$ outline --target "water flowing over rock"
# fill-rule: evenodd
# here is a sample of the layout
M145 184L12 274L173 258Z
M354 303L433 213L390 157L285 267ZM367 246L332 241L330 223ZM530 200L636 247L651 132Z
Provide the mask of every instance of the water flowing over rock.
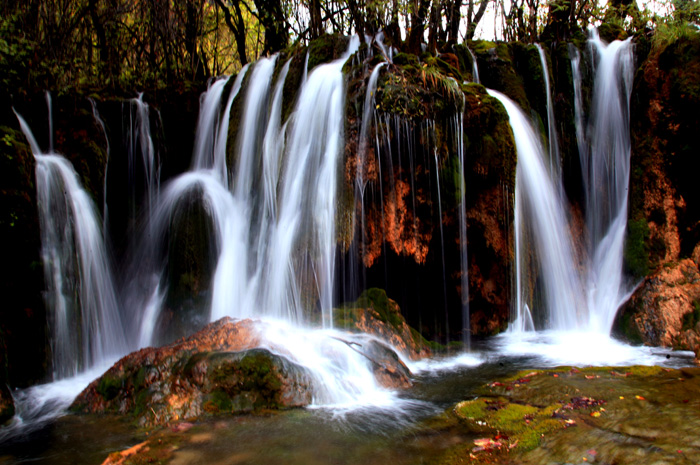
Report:
M57 154L43 154L26 123L18 114L17 116L29 142L36 161L36 179L40 221L42 232L42 249L45 279L48 289L47 295L50 326L53 333L52 344L54 380L74 375L125 350L126 342L118 310L110 267L104 247L100 225L94 205L80 184L77 175L69 161Z
M318 377L325 362L318 352L315 365L309 365L307 360L296 358L301 352L286 344L289 335L285 329L259 321L222 318L188 338L164 347L142 349L125 357L87 387L74 402L72 410L95 413L116 413L134 415L141 425L160 425L179 420L193 419L209 413L241 413L256 410L301 407L316 403L325 404L328 395L337 397L337 392L328 392L335 384L331 378ZM371 366L371 371L381 384L388 387L404 387L410 384L407 370L392 350L384 344L367 339L359 340L349 335L333 334L327 337L327 343L342 351ZM329 357L328 361L334 364L341 362Z
M627 216L630 148L629 107L632 79L633 50L630 40L604 44L594 31L590 42L597 72L594 82L589 131L584 135L591 146L580 140L578 146L586 150L580 154L586 197L586 230L588 234L588 245L584 257L577 256L577 248L570 238L569 202L566 197L561 177L551 99L547 97L550 142L549 163L545 162L538 136L514 103L503 96L499 97L508 110L518 146L518 178L516 182L516 302L514 331L548 328L559 330L583 330L609 334L618 308L628 298L629 286L623 274L623 255ZM538 48L544 72L548 73L543 49ZM545 90L549 93L549 79Z

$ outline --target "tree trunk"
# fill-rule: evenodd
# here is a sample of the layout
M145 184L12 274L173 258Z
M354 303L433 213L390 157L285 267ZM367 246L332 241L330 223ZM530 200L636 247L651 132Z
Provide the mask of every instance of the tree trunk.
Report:
M288 43L289 36L285 19L281 4L279 0L255 0L254 2L258 12L259 19L265 30L265 42L262 53L264 55L269 53L278 51L286 47Z
M408 40L408 48L410 53L419 54L421 53L421 46L425 29L425 20L430 0L414 0L420 3L414 6L414 12L411 18L411 28Z

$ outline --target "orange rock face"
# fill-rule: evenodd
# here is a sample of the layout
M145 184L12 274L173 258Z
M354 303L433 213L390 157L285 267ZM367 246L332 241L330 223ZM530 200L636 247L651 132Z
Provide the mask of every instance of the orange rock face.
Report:
M695 315L699 313L696 307L700 301L700 273L697 266L692 260L687 259L661 268L657 272L646 278L627 304L625 311L629 316L629 325L641 338L644 343L649 345L670 347L698 352L700 348L700 323Z

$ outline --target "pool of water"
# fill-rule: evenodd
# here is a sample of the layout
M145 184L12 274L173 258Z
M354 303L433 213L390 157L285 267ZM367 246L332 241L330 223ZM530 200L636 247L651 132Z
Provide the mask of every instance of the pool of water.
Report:
M523 337L506 335L473 344L472 352L408 364L414 374L414 387L394 394L394 400L389 407L370 406L347 409L321 407L258 415L217 417L198 422L184 434L170 432L163 437L171 451L170 463L177 464L391 464L395 465L427 463L460 442L472 439L440 418L441 414L457 402L474 397L477 389L492 380L513 374L520 370L567 365L628 365L637 364L679 367L693 365L693 353L653 348L634 348L607 338L599 339L582 335L575 337L552 333ZM123 450L149 439L148 432L135 428L129 420L120 417L66 414L64 409L90 379L81 379L79 383L35 387L15 394L23 403L20 408L32 407L31 416L0 431L4 436L0 445L0 463L94 464L103 462L111 452Z

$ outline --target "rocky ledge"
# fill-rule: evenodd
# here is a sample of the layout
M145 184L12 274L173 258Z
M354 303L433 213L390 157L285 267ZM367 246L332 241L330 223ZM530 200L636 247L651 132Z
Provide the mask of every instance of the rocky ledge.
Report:
M74 412L93 413L112 413L133 415L140 426L156 426L216 413L242 413L271 409L284 409L307 406L313 401L314 381L309 370L285 357L283 348L278 349L264 337L266 323L258 321L224 318L209 325L190 337L161 348L145 348L124 357L99 378L94 381L77 397L71 408ZM371 363L377 382L388 387L405 387L410 385L409 372L390 347L376 340L364 340L360 342L348 339L341 341L364 356Z

